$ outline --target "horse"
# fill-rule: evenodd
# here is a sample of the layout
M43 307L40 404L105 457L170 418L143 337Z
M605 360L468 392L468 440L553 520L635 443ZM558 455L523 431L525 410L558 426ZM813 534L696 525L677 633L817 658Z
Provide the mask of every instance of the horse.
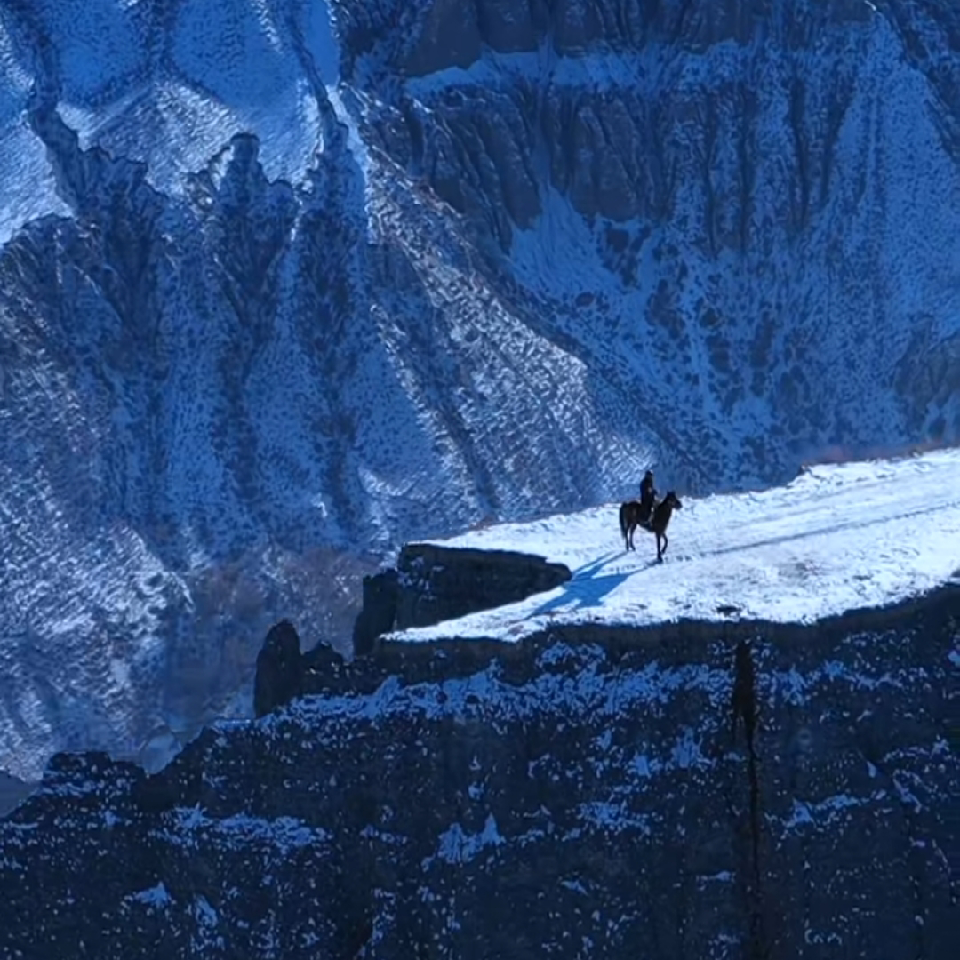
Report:
M620 507L619 518L621 534L624 541L625 549L630 550L635 550L633 543L633 534L637 526L647 527L650 517L650 511L645 511L644 506L640 500L634 499L622 503Z
M627 550L636 550L633 541L633 534L637 526L655 534L657 546L657 562L662 562L669 543L666 532L673 510L682 508L683 504L677 497L675 491L670 491L654 508L649 520L642 518L641 503L636 500L628 501L621 504L620 511L620 529ZM661 539L664 543L661 549Z

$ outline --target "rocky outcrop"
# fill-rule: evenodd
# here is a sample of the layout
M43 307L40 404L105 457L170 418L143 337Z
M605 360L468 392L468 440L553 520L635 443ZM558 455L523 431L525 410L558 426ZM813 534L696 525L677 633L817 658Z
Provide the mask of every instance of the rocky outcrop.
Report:
M392 630L396 622L397 608L398 577L396 568L389 568L372 575L365 576L363 582L363 606L356 619L353 634L353 651L355 656L364 656L369 653L378 637Z
M261 716L286 703L298 695L300 690L301 660L300 639L294 627L287 619L272 627L257 658L253 697L255 716Z
M548 562L545 558L515 551L450 548L432 544L410 544L401 549L395 566L364 578L363 589L364 604L356 620L353 636L354 656L369 656L385 634L418 626L426 626L517 601L569 581L572 575L566 565ZM357 671L326 643L301 656L298 636L290 621L283 621L272 628L258 657L254 691L254 714L261 717L304 693L340 691L343 683L362 682L362 676L384 678L383 672L366 668ZM335 687L329 685L335 675Z
M407 544L400 552L395 567L364 579L364 606L357 619L354 634L354 652L362 656L371 650L378 637L391 631L430 625L522 600L534 594L550 590L571 579L572 573L565 565L549 562L545 558L515 551L451 548L433 544Z
M95 755L54 757L39 792L0 823L0 954L28 960L84 949L104 960L149 952L160 957L330 957L493 956L505 958L602 956L659 960L828 957L840 951L899 960L952 957L958 842L948 819L960 782L960 765L947 740L959 650L960 593L946 587L916 601L805 626L754 622L664 624L636 630L592 625L550 630L516 645L384 643L350 666L350 680L332 660L313 671L323 694L309 695L256 722L221 723L206 731L157 775Z
M571 579L572 573L565 565L548 561L543 557L507 550L451 548L432 544L409 544L401 551L396 565L397 575L396 619L393 628L398 630L429 625L522 600L534 594L552 589Z
M333 647L321 642L302 654L299 635L291 623L285 619L270 629L258 659L254 687L254 713L256 717L262 717L304 695L313 694L332 696L371 690L387 676L383 670L369 669L368 665L347 660Z

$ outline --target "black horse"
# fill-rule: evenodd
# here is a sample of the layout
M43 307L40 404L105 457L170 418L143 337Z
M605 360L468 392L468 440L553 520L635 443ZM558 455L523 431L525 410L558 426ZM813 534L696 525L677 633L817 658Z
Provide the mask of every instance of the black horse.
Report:
M620 527L626 550L634 550L633 533L638 526L656 535L657 546L657 561L661 563L669 543L666 532L673 510L682 508L683 504L677 497L674 491L670 491L654 508L648 520L643 515L644 511L640 501L633 500L622 503L620 509ZM661 539L664 543L661 549Z

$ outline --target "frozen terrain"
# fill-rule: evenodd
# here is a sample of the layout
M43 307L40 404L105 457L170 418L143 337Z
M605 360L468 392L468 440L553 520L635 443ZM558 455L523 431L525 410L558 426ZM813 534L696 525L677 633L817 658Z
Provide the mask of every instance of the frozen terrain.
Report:
M10 0L0 15L0 771L34 778L55 749L98 747L158 764L211 717L246 713L254 658L269 624L290 616L307 643L323 638L346 649L361 576L405 540L448 535L476 523L572 513L626 496L649 462L674 486L696 495L783 483L810 457L874 454L960 437L960 55L960 7L909 0L869 3L572 0L562 4L424 0L164 0Z
M425 628L408 629L392 635L399 641L423 641L454 637L514 641L555 624L592 622L638 625L687 619L714 620L730 617L781 622L807 623L854 609L889 605L924 593L952 579L960 585L960 448L907 459L812 467L788 486L758 492L690 499L673 515L668 532L671 541L663 564L657 564L653 535L637 529L634 538L636 553L627 553L619 543L618 505L609 505L568 516L555 516L527 524L498 525L442 541L444 546L518 550L568 565L575 575L566 585L518 603Z

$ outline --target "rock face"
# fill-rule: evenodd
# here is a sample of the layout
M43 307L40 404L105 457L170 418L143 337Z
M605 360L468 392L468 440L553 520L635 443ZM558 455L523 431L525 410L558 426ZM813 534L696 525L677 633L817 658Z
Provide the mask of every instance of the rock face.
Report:
M354 652L361 655L368 653L379 636L391 631L429 625L519 601L537 593L550 590L569 580L573 574L565 565L548 562L545 558L515 551L451 548L430 544L409 544L400 551L395 567L364 579L364 605L354 629Z
M376 640L379 636L392 630L396 622L397 606L398 577L396 568L389 568L363 578L363 605L354 625L353 640L353 651L356 656L364 656L370 652Z
M211 716L248 713L255 656L267 627L287 615L308 634L347 646L362 576L403 541L444 535L486 518L520 519L612 500L632 491L648 462L688 492L780 481L824 447L856 453L960 436L960 301L954 239L960 232L960 6L923 0L466 0L214 0L153 4L98 0L96 29L78 32L72 4L18 0L0 10L0 237L0 637L0 758L17 777L34 781L54 750L103 747L133 757L156 728L187 736ZM335 587L339 560L368 553L341 599ZM303 570L304 559L330 548L336 557Z
M458 643L426 647L387 643L348 669L318 665L313 680L323 690L255 722L223 722L203 734L155 776L99 755L55 756L39 792L0 823L0 955L26 960L82 951L104 959L150 954L159 957L490 957L722 958L863 956L939 960L953 955L958 839L949 817L960 783L960 766L947 741L960 644L960 595L945 587L919 601L804 627L745 622L676 624L630 631L597 625L551 631L513 647Z
M397 560L398 587L396 602L396 619L391 629L402 630L412 627L426 626L522 600L534 594L550 590L571 579L572 573L565 565L548 561L543 557L507 550L448 548L430 544L412 544L404 547Z
M353 635L354 655L368 656L385 633L410 627L425 626L521 600L536 593L549 590L572 578L566 565L548 562L545 558L508 550L453 549L431 544L411 544L401 550L395 566L364 578L364 605L357 618ZM331 672L353 684L363 676L380 675L367 664L357 670L324 643L301 656L299 637L288 620L273 627L258 658L254 690L254 712L259 718L305 692L330 692Z
M745 461L777 474L804 447L868 448L896 421L954 436L960 425L956 386L957 325L933 318L910 294L898 306L879 291L900 288L914 256L946 223L935 211L930 235L917 217L909 156L937 154L951 196L958 194L960 19L924 2L662 2L586 0L525 5L478 0L472 7L432 2L406 52L408 105L388 147L407 141L412 161L436 193L487 230L510 256L511 277L549 302L553 327L574 340L594 371L633 370L644 383L643 411L674 458L695 457L702 475L723 476L735 445ZM877 398L871 413L847 404L853 394ZM890 314L903 310L905 328L887 326ZM930 99L912 100L921 75ZM929 361L919 361L924 340L931 346ZM869 341L872 358L851 346Z
M300 639L293 625L285 619L269 630L265 643L258 656L254 685L254 712L256 716L261 716L286 703L299 694L301 667Z

